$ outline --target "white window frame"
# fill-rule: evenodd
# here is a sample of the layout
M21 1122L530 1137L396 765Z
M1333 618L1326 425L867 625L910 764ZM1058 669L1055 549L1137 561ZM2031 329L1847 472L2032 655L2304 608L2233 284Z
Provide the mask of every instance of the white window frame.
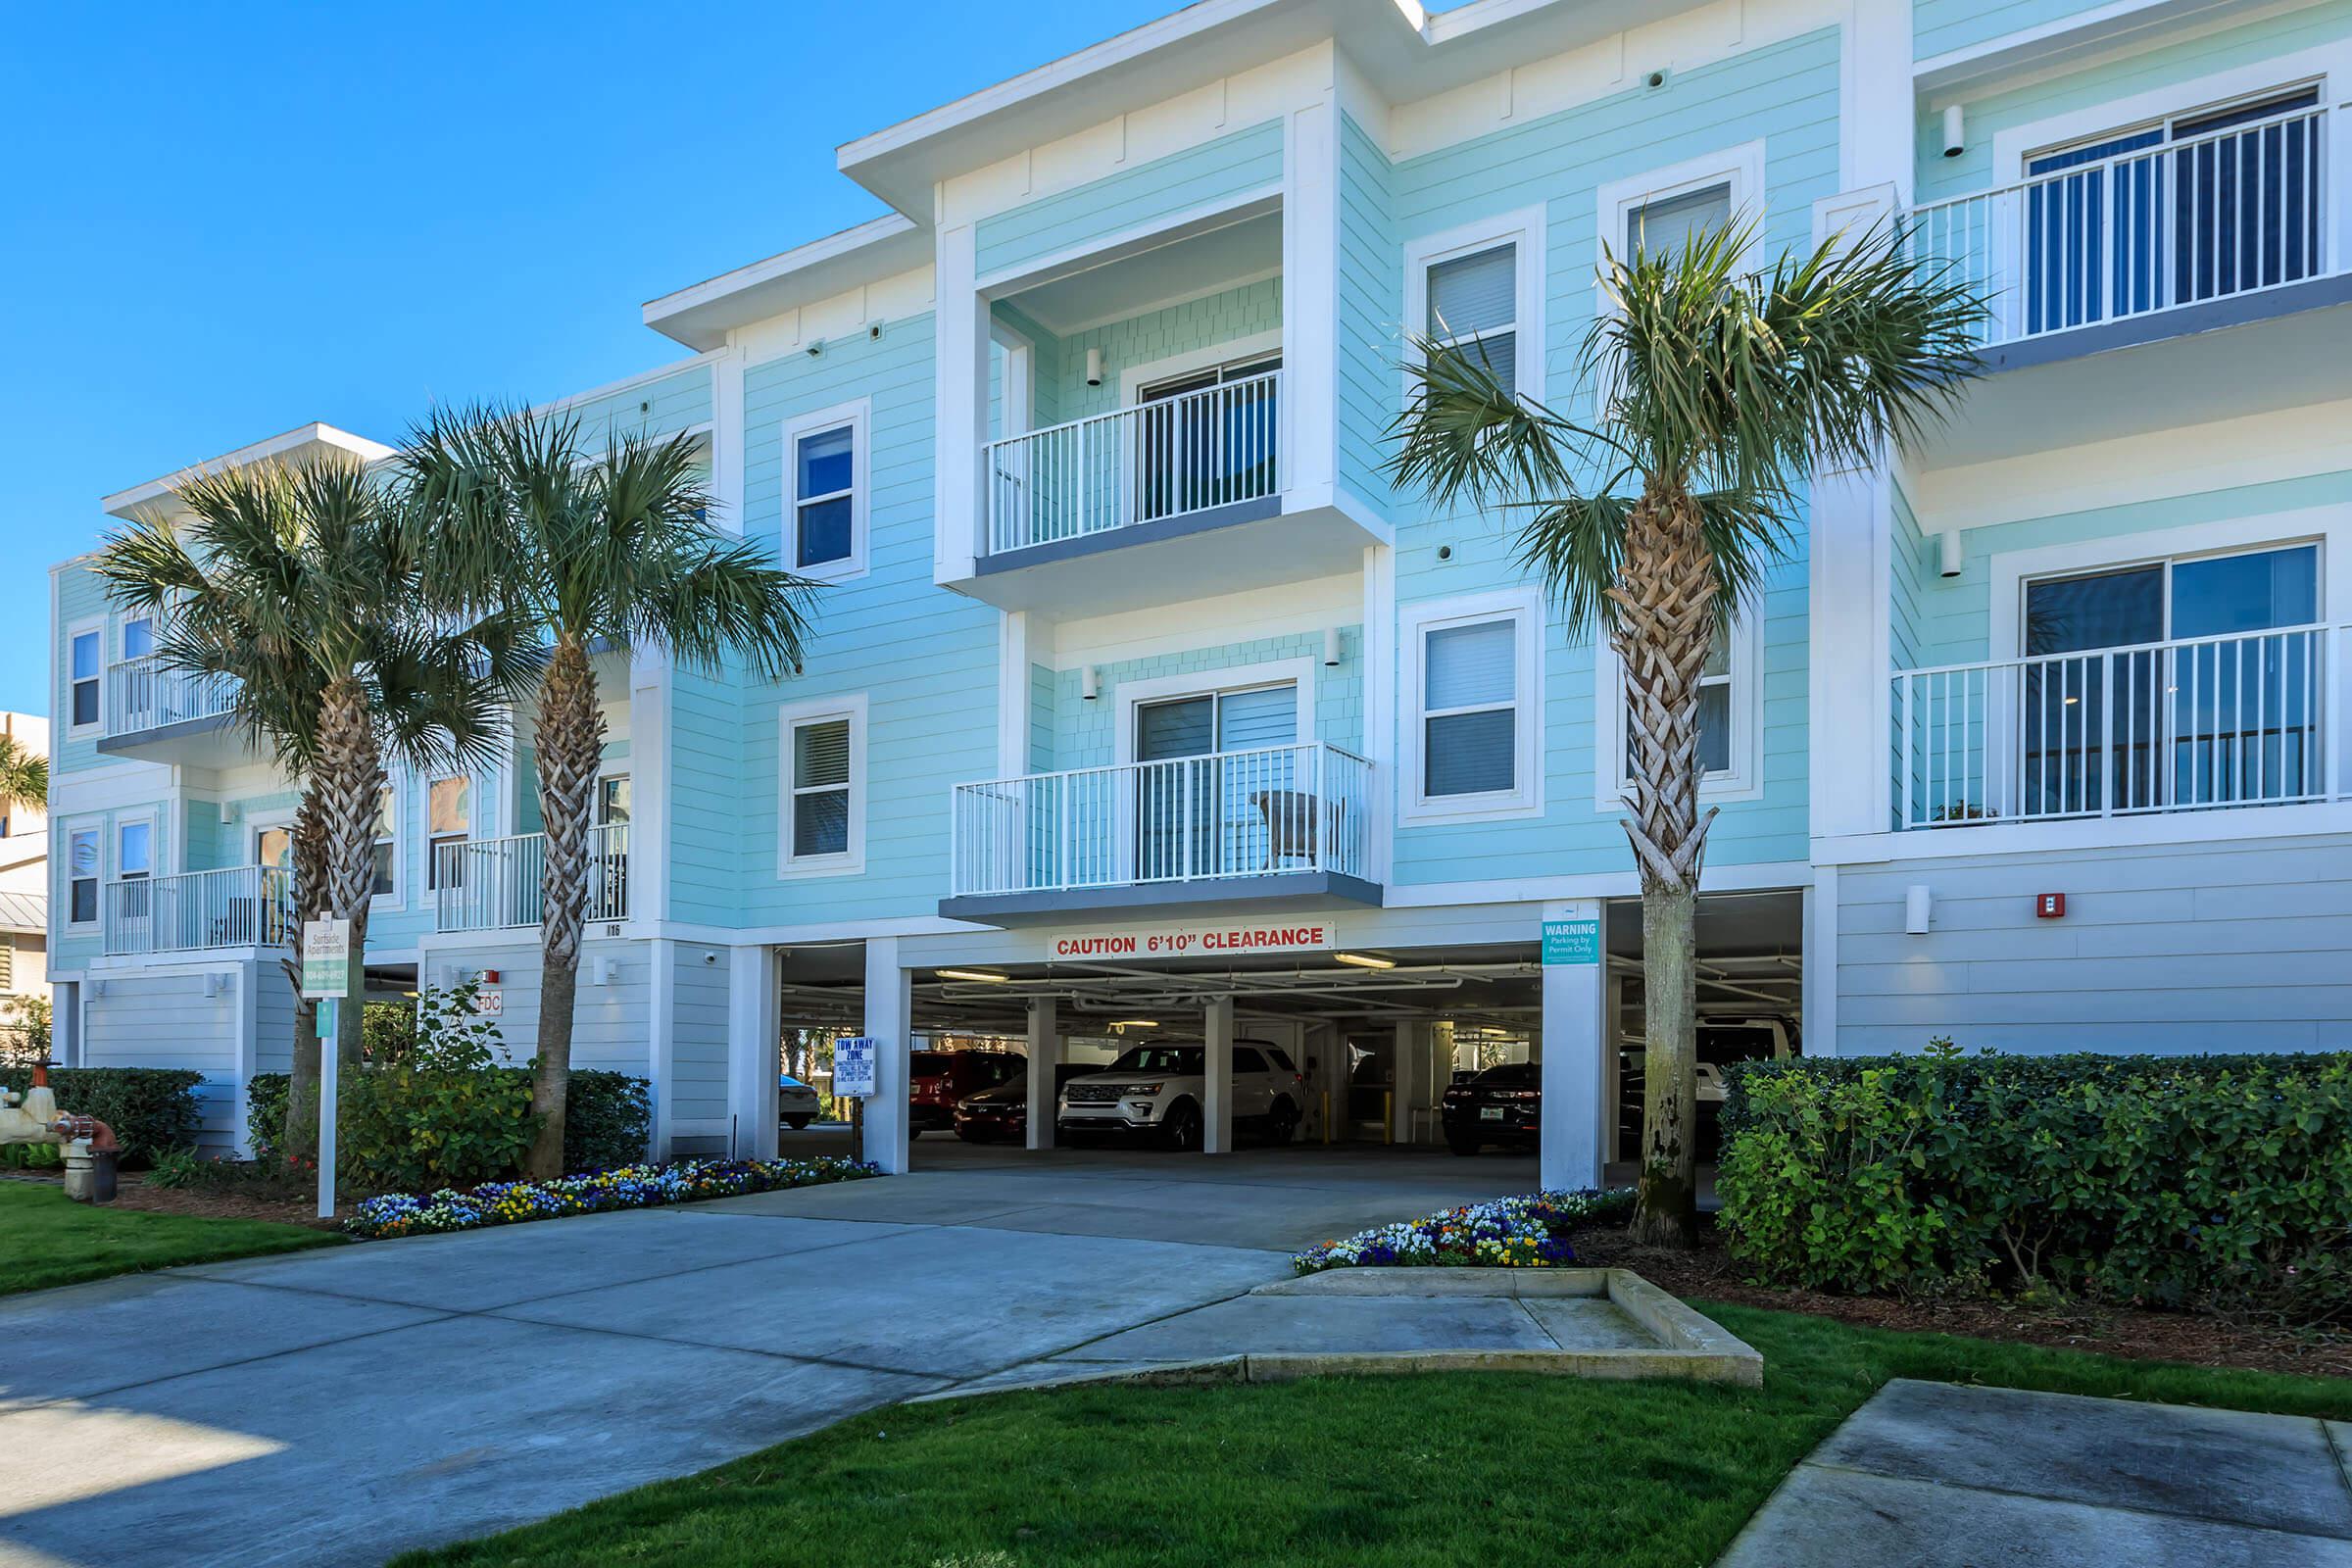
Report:
M2352 42L2338 40L2288 55L2276 55L2191 79L2173 82L1994 131L1991 145L1992 181L1998 184L2022 178L2030 160L2072 146L2182 118L2251 102L2318 82L2323 107L2334 103L2337 85L2352 75ZM2342 145L2343 130L2331 124L2323 157L2334 161Z
M1176 700L1241 692L1288 684L1295 685L1297 697L1297 744L1313 744L1320 739L1314 727L1316 662L1309 657L1121 681L1114 688L1118 706L1112 757L1116 765L1127 766L1135 763L1136 720L1141 707Z
M62 931L84 932L97 930L101 922L103 906L103 888L107 879L106 822L102 816L73 818L60 825L59 891ZM94 883L93 917L85 922L72 919L73 851L74 837L85 833L94 838L92 879Z
M860 693L787 704L778 710L778 783L777 811L778 878L784 879L863 874L865 863L865 801L867 790L867 697ZM803 725L846 719L849 724L848 824L844 851L836 855L797 856L793 854L794 801L794 731Z
M1546 268L1546 211L1541 203L1405 242L1405 326L1412 339L1431 336L1428 315L1428 273L1433 266L1509 243L1515 245L1515 284L1516 390L1522 398L1541 401L1545 397L1546 338L1544 320L1544 275ZM1409 373L1404 380L1408 399L1414 383Z
M423 780L419 801L419 818L424 858L424 886L429 893L438 891L433 869L434 849L440 843L470 843L497 836L479 831L480 807L485 794L483 778L479 774L461 771L434 775ZM466 784L467 820L463 837L437 838L433 829L430 803L432 789L437 783L461 780Z
M1762 715L1763 613L1759 604L1745 603L1737 609L1727 634L1730 688L1729 769L1703 774L1697 791L1702 801L1721 803L1760 799L1762 795ZM1622 814L1632 797L1628 768L1626 718L1629 700L1622 662L1604 637L1596 638L1594 657L1595 810L1611 816Z
M870 458L871 399L860 398L788 418L782 425L782 484L783 506L779 555L785 569L814 580L837 583L864 576L869 568ZM798 528L803 501L830 498L799 495L800 469L797 450L800 439L846 426L852 431L851 554L841 560L805 566L798 564Z
M107 858L115 881L124 880L124 869L121 853L123 833L127 827L144 825L148 830L148 864L143 877L151 882L165 876L165 852L160 812L150 809L119 813L112 821L107 850Z
M1627 223L1637 209L1720 184L1729 183L1731 221L1753 223L1749 245L1742 257L1742 265L1753 265L1764 242L1766 142L1760 138L1598 185L1596 196L1596 239L1611 253L1625 260ZM1594 249L1595 288L1604 252Z
M63 665L65 677L64 708L69 738L77 738L96 734L103 730L106 710L106 673L108 666L108 622L103 616L81 619L67 626ZM95 716L87 723L74 722L73 694L76 682L73 662L74 643L85 634L96 639L97 654L95 683L97 696Z
M1398 727L1400 785L1397 794L1401 826L1537 817L1544 813L1545 769L1544 665L1547 624L1541 589L1531 586L1410 604L1399 611L1399 635L1404 663L1402 693L1405 710ZM1430 797L1425 793L1426 640L1431 631L1506 619L1515 624L1514 788L1475 795Z
M405 776L387 780L385 785L391 800L392 889L388 893L370 895L370 911L403 909L406 906L407 877L405 826L408 813L407 796L413 781Z
M296 819L295 812L283 808L250 816L245 819L244 864L261 867L259 842L262 835L270 831L284 831L291 837Z

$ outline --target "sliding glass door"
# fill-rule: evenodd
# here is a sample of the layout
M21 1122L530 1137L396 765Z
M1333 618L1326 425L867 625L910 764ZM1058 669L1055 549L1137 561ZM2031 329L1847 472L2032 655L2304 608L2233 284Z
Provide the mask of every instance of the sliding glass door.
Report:
M1142 705L1136 710L1137 808L1137 874L1142 881L1241 873L1270 865L1266 798L1280 802L1296 794L1297 685L1288 682L1239 691L1213 692Z

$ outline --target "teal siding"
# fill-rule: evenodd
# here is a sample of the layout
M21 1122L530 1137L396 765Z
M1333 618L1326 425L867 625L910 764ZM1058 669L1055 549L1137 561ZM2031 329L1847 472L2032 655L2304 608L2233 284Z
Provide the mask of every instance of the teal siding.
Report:
M2052 24L2103 6L2107 0L1916 0L1913 8L1914 53L1921 60L1980 45L2017 32Z
M1045 361L1041 347L1038 382L1050 390L1057 420L1075 419L1114 411L1121 406L1121 375L1126 370L1281 330L1283 298L1282 279L1274 276L1068 335L1058 340L1058 360ZM1102 350L1102 385L1091 388L1085 382L1086 355L1090 347Z
M1942 158L1940 118L1923 112L1917 130L1916 194L1922 204L1970 193L2018 178L2020 170L1992 168L1992 140L2002 130L2280 57L2304 54L2301 60L2281 60L2277 78L2282 83L2307 75L2313 67L2308 52L2325 49L2352 35L2352 0L2330 0L2325 4L2266 17L2231 29L2191 38L1970 101L1967 105L1967 148L1959 158ZM2186 99L2176 106L2183 110L2197 106Z
M1342 628L1342 663L1335 668L1321 665L1322 630L1318 628L1247 641L1098 664L1098 698L1089 702L1081 696L1079 670L1063 670L1054 676L1052 696L1054 760L1055 769L1108 766L1116 760L1117 689L1122 683L1197 673L1201 691L1217 688L1219 672L1267 662L1303 659L1312 661L1314 734L1300 737L1328 743L1361 755L1362 745L1361 625Z
M1339 476L1343 487L1385 511L1390 485L1382 466L1389 450L1388 428L1399 406L1403 353L1401 250L1395 220L1392 169L1383 151L1352 119L1343 115L1340 168L1339 357L1337 375Z
M1049 665L1033 663L1030 669L1029 698L1029 767L1033 772L1055 771L1056 676Z
M1145 226L1219 201L1279 184L1283 174L1283 126L1278 120L1256 125L984 219L976 225L977 269L983 278L1046 259L1059 252Z
M662 377L579 402L564 412L579 422L583 442L598 446L623 434L667 434L709 422L712 416L712 373L709 365L697 363Z
M1766 147L1762 243L1767 252L1810 247L1812 203L1838 191L1838 35L1826 29L1676 74L1664 89L1617 94L1396 165L1392 173L1396 227L1404 240L1538 204L1546 212L1545 304L1547 398L1560 403L1573 389L1574 355L1594 308L1597 186L1762 137ZM1545 629L1544 810L1540 818L1398 828L1394 878L1400 884L1514 877L1540 866L1547 874L1586 874L1633 868L1617 811L1595 806L1594 653L1589 634L1571 640L1556 621ZM1709 835L1708 861L1716 865L1801 860L1808 856L1806 517L1793 516L1788 558L1767 574L1761 603L1759 799L1726 802ZM1397 597L1404 606L1523 583L1508 521L1473 513L1433 519L1420 503L1400 495L1392 505L1398 525Z
M53 697L51 712L58 717L52 728L52 772L62 775L115 761L96 751L97 728L76 736L70 734L71 697L70 629L79 620L109 618L101 639L102 664L119 658L118 632L112 623L102 583L84 564L76 563L59 567L56 573L57 623L53 628Z
M1032 349L1032 406L1027 427L1042 428L1075 416L1063 414L1060 401L1059 374L1055 368L1063 364L1066 357L1059 338L1010 302L997 301L992 307L993 318L1030 342ZM1001 434L1004 426L996 416L1000 411L992 409L992 433Z

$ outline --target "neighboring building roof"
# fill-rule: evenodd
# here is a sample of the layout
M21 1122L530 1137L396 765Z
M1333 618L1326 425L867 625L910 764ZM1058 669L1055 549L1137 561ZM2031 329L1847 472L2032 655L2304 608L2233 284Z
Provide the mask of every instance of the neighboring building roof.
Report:
M111 514L127 518L138 508L157 502L196 475L272 459L296 463L331 453L353 456L369 464L394 456L394 448L318 421L313 422L103 498L101 505Z
M892 213L645 303L642 311L646 324L690 347L704 351L724 346L726 330L771 317L791 308L834 295L862 282L928 264L932 258L931 226Z
M0 931L15 933L45 934L47 929L46 897L38 894L0 892Z

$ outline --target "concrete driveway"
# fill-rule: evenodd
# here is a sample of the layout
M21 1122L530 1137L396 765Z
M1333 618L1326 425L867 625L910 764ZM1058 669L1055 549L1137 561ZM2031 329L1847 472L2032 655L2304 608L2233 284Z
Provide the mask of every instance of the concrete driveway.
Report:
M1439 1206L1534 1187L1532 1160L1298 1150L1205 1155L991 1153L925 1139L913 1176L653 1210L169 1271L0 1300L0 1565L373 1564L401 1550L514 1526L647 1481L701 1469L872 1406L954 1386L1235 1295L1287 1272L1287 1252L1312 1241Z

